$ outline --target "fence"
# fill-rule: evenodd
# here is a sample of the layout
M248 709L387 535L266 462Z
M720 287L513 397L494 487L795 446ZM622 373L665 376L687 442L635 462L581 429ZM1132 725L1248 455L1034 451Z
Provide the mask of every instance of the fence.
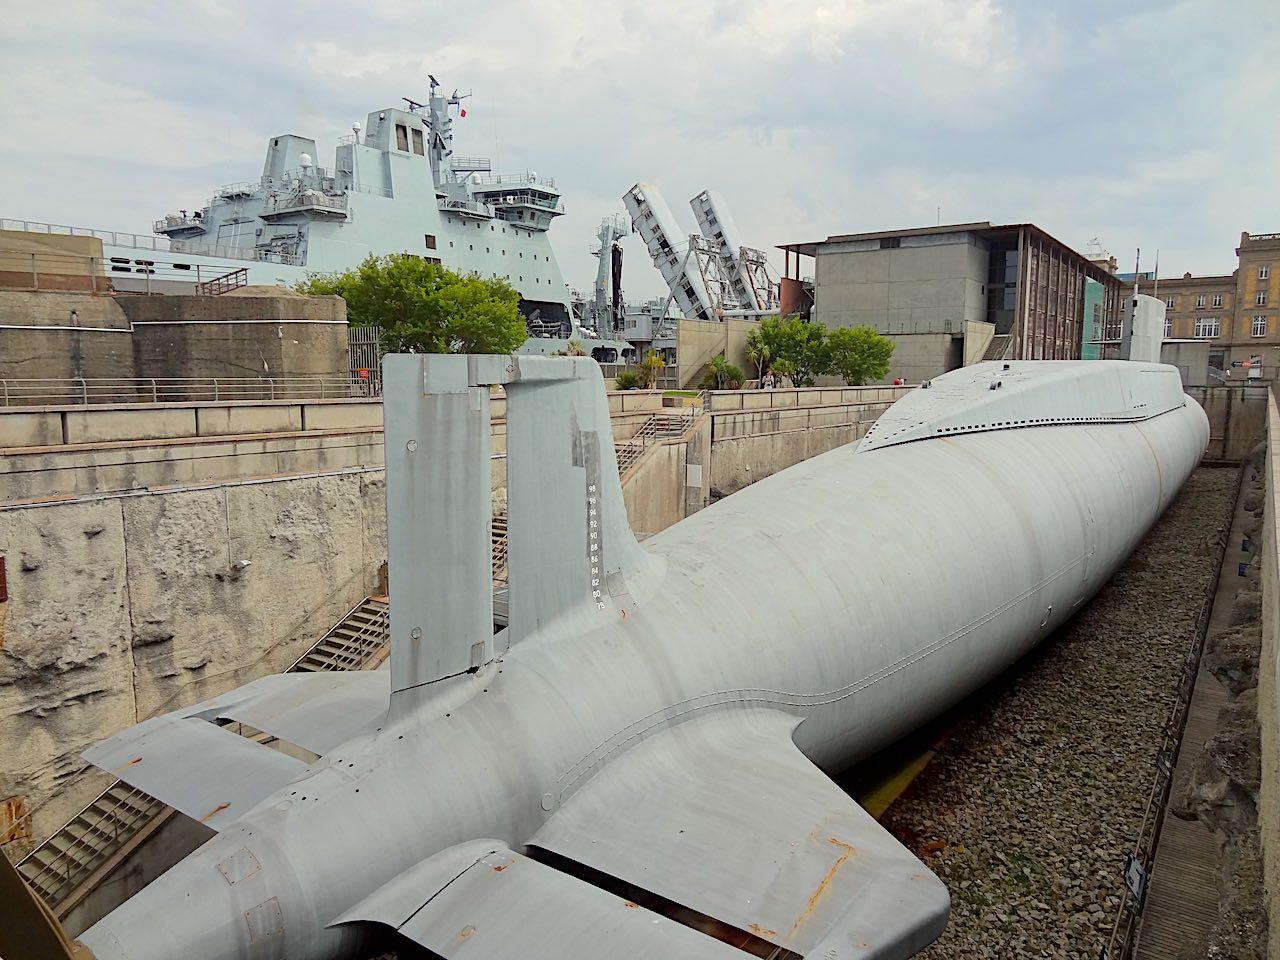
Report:
M344 399L374 396L367 381L335 377L219 378L0 379L0 406L113 404L251 400Z
M363 384L365 392L361 396L382 396L381 363L383 352L380 327L348 327L349 360L350 373L353 383Z
M102 257L44 252L0 251L0 289L42 291L113 293L121 281L132 292L150 293L154 281L158 291L165 286L161 281L195 285L204 284L234 272L237 268L236 263L218 264L163 261L145 257L106 256Z

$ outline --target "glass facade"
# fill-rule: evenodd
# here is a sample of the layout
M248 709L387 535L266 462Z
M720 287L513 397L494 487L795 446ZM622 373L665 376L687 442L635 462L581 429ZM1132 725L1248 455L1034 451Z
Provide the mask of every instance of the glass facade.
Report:
M993 244L990 251L987 291L987 321L994 324L997 336L1011 333L1015 322L1017 307L1017 289L1020 264L1018 246L998 246Z

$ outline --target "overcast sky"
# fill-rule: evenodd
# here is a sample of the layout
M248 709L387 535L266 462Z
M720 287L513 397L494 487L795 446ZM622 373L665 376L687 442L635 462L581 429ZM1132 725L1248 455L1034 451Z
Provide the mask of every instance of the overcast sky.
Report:
M1240 231L1280 232L1280 27L1274 0L1157 3L1144 0L857 0L808 4L785 0L683 0L436 3L429 0L102 2L0 0L0 130L0 216L148 233L158 215L203 204L216 185L258 177L268 137L289 132L317 139L321 165L332 166L334 141L372 110L426 95L428 73L474 94L454 134L460 155L493 155L505 172L532 170L557 177L568 212L551 230L566 281L587 287L596 267L587 250L601 217L622 210L620 196L637 179L657 183L690 233L696 228L686 200L708 186L724 194L747 244L762 247L850 232L923 226L941 221L1033 222L1080 251L1095 237L1129 269L1140 245L1147 270L1158 246L1162 276L1231 271ZM628 247L624 285L637 298L665 288L635 239Z

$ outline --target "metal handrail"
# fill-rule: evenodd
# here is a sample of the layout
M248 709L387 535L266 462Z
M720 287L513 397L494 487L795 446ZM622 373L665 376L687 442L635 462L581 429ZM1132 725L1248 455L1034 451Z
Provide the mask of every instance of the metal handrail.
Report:
M0 230L8 230L51 235L95 237L115 246L133 247L165 252L170 249L168 239L138 235L131 233L72 226L51 224L35 221L0 218Z
M537 185L556 189L556 183L553 177L537 175L531 172L523 174L491 174L483 176L475 174L470 177L471 183L482 186L498 186Z
M350 377L318 377L206 378L120 378L24 379L0 378L0 407L39 405L76 405L123 403L203 402L362 398L368 395L368 382Z

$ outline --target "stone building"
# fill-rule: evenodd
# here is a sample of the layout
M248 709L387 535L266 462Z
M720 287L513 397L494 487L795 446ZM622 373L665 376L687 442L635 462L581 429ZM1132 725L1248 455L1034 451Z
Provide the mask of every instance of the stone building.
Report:
M1138 292L1156 296L1166 304L1166 339L1210 341L1209 364L1224 376L1241 377L1258 368L1243 366L1260 356L1264 375L1271 378L1271 371L1280 366L1280 319L1277 308L1280 287L1273 287L1275 270L1280 269L1280 234L1251 234L1243 232L1237 250L1238 268L1229 275L1196 276L1186 273L1182 278L1153 280L1146 276L1138 281Z

